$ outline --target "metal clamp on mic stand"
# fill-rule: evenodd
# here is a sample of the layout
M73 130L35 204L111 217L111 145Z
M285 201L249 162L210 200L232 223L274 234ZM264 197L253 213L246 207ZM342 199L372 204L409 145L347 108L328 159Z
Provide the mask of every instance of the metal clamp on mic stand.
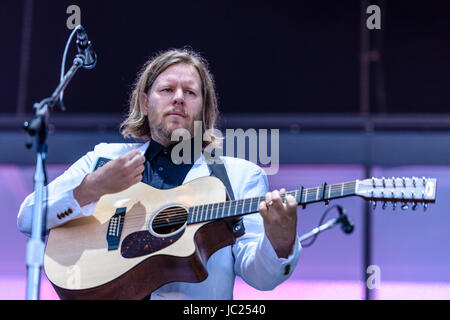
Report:
M29 150L32 146L31 137L36 136L37 154L36 170L34 177L34 199L31 237L27 244L26 251L27 276L27 289L26 296L27 300L39 300L40 274L43 263L45 246L43 241L46 231L46 209L44 204L47 200L46 189L47 180L46 175L45 162L47 154L47 145L46 141L48 132L48 123L50 112L57 103L64 112L65 109L62 102L62 95L64 90L78 69L81 67L88 69L95 67L97 56L92 50L90 41L87 40L87 36L81 25L74 29L68 41L64 54L61 81L51 96L33 105L35 117L30 123L24 122L24 129L27 135L27 141L26 146ZM64 75L64 71L65 58L68 46L75 32L77 32L77 42L78 52L69 71Z
M302 242L310 238L313 237L313 238L309 243L305 244L302 243L302 247L308 247L312 245L317 238L318 234L335 226L341 223L341 228L345 234L349 234L353 232L354 226L348 218L343 207L339 205L335 205L327 209L323 215L320 222L318 227L315 228L309 232L303 235L298 239ZM336 218L328 220L326 223L323 223L324 218L329 211L336 207L338 210L339 216Z

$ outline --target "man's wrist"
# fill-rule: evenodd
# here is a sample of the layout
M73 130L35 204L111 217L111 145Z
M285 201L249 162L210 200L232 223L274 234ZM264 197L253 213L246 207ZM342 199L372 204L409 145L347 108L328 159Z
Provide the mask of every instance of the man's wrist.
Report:
M273 249L279 258L288 258L291 253L295 243L295 235L293 240L287 244L276 243L270 236L269 234L266 234L268 240Z
M79 204L82 207L91 203L98 201L100 197L101 191L99 187L95 185L95 177L91 174L87 174L81 183L78 187L74 189L73 194L74 198Z
M291 253L294 246L294 241L293 243L287 246L284 246L274 247L274 250L278 257L279 258L288 258Z

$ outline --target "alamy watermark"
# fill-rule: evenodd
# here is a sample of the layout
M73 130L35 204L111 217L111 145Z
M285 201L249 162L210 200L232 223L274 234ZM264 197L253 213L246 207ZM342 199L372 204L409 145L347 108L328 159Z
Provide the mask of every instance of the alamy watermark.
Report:
M376 289L380 289L381 279L381 270L379 266L377 265L369 265L366 270L366 274L369 275L367 278L366 282L367 288L371 290Z
M79 6L75 5L71 5L67 7L66 12L66 13L71 15L66 19L66 25L69 30L73 30L74 29L79 25L81 24L81 10Z
M214 136L223 141L225 145L225 154L222 145L211 143L204 149L205 160L209 163L219 163L222 161L220 157L224 156L241 158L262 166L267 175L273 175L279 172L279 129L261 129L257 130L252 128L246 130L240 129L225 129L225 137L220 130L214 129L207 129L202 135L202 121L194 121L194 138L187 129L182 128L176 129L172 132L171 141L180 141L173 148L171 154L171 159L175 164L186 163L191 163L192 154L199 155L202 151L203 142L212 142L210 137Z
M375 5L371 5L367 7L366 12L366 13L371 15L367 18L366 23L367 28L371 30L376 29L381 29L381 10L379 6Z

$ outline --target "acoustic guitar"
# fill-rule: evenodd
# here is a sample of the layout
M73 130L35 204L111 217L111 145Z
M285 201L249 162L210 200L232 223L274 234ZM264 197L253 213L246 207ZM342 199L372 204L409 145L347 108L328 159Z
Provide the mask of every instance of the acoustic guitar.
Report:
M44 262L45 273L61 299L141 299L164 284L175 281L188 282L201 282L207 278L206 264L209 257L219 249L235 243L236 238L245 234L241 216L258 212L259 203L264 200L264 196L238 200L226 201L226 190L221 181L213 176L203 177L169 190L160 190L140 182L121 192L101 197L92 216L72 220L61 226L51 229L47 241ZM383 209L388 202L399 203L404 210L411 206L414 211L420 203L426 210L427 204L435 202L436 179L415 178L368 179L296 190L289 192L301 206L322 201L327 203L331 200L351 196L360 196L376 205L376 201L383 201Z

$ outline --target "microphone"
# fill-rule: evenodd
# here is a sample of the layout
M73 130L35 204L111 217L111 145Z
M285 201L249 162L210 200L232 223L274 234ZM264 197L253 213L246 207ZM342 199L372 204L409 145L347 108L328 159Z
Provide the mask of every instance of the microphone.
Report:
M84 28L83 28L80 24L77 30L77 40L76 42L78 50L78 53L84 57L84 59L82 67L86 69L90 69L94 68L97 62L97 56L95 52L92 48L91 40L89 42L88 37L86 32Z
M354 228L354 226L350 220L349 220L344 208L339 205L338 204L337 209L338 207L339 217L337 221L339 223L341 223L341 228L345 234L346 233L349 234L353 232Z

